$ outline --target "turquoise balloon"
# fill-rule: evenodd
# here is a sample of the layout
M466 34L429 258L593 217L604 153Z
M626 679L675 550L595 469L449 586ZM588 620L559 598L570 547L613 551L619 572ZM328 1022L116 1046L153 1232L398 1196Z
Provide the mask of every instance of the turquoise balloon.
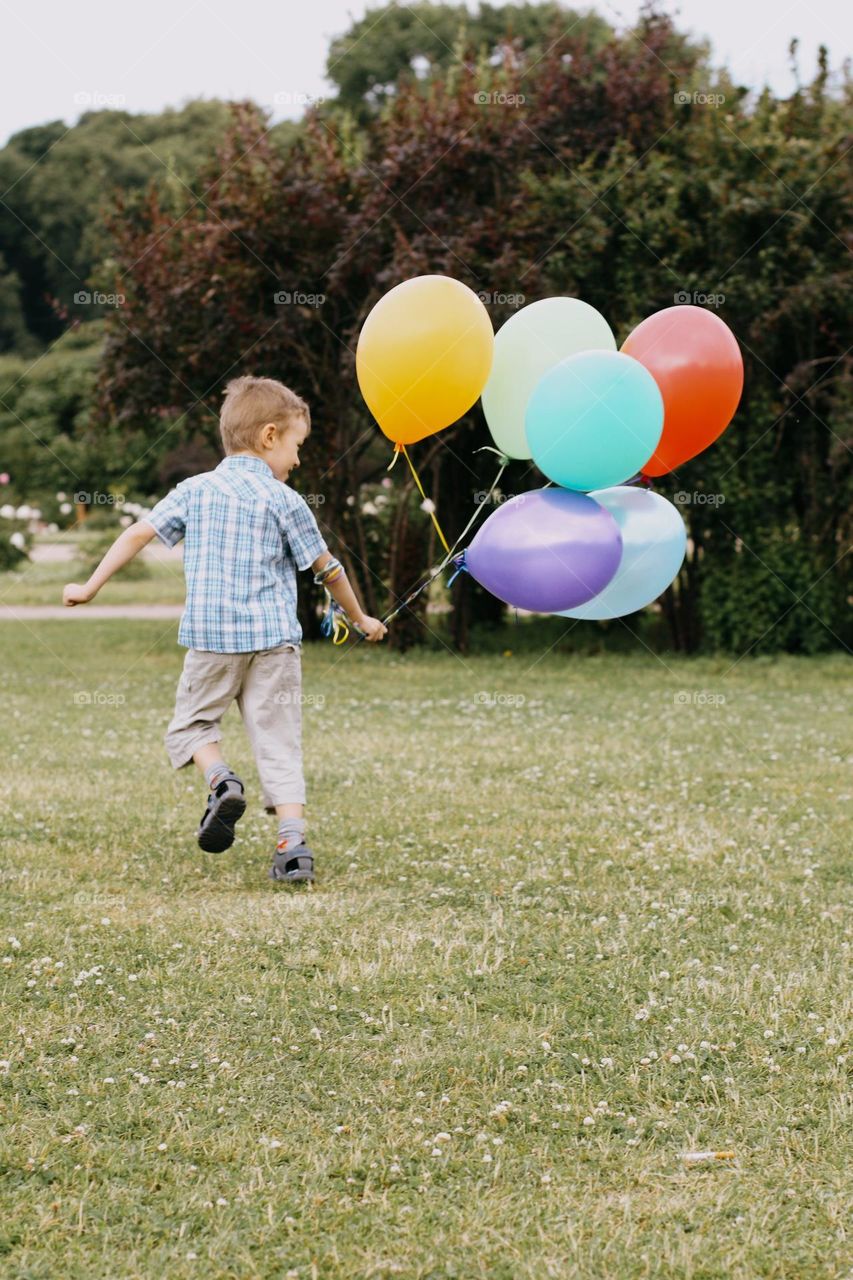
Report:
M511 316L496 334L491 372L482 393L482 408L493 439L499 450L513 458L526 459L531 457L525 433L525 413L528 400L543 374L565 358L592 349L616 350L616 341L606 320L591 306L578 298L559 296L533 302Z
M548 478L564 488L585 491L617 485L634 475L655 451L663 429L664 403L654 377L636 360L620 352L590 350L565 358L543 375L529 399L526 412L526 434L533 461Z
M599 620L621 617L643 608L657 598L675 578L682 564L686 548L686 529L682 518L676 507L660 494L629 486L619 486L593 492L588 495L612 514L622 535L622 557L616 573L609 583L591 600L568 611L560 611L560 615L574 619Z

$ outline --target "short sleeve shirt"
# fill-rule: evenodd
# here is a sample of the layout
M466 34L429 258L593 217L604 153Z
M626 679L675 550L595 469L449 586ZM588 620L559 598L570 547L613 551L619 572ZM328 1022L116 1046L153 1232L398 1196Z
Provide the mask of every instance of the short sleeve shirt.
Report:
M144 517L167 546L172 547L183 538L186 603L179 627L178 642L185 647L223 653L257 651L301 642L302 632L298 620L296 571L306 569L328 549L309 505L294 489L276 479L270 467L260 458L230 454L213 470L182 481Z

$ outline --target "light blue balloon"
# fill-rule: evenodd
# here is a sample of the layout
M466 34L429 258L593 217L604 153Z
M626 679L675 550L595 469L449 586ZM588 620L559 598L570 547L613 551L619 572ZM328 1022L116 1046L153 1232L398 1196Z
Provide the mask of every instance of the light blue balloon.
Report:
M618 486L593 492L588 495L609 511L619 527L623 542L622 559L614 577L593 599L569 611L561 611L559 615L575 619L594 620L610 619L633 613L655 600L675 578L682 564L686 548L686 529L682 518L676 507L660 494L629 486Z
M525 423L528 444L535 463L547 477L563 488L585 491L617 485L634 475L651 458L662 435L664 412L662 396L653 376L636 359L621 352L590 350L565 358L543 375L528 400Z

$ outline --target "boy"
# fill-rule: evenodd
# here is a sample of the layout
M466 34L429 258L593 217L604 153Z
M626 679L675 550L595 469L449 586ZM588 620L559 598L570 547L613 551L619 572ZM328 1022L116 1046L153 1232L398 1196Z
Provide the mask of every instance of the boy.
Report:
M305 825L301 741L301 629L296 616L296 570L311 569L369 641L380 641L388 629L363 611L338 561L331 557L307 502L286 484L310 428L308 404L277 380L245 376L228 383L220 417L220 432L226 456L216 469L184 480L137 523L123 531L85 585L67 584L62 597L68 607L89 602L112 575L157 535L170 548L185 537L184 565L187 593L177 641L188 649L165 742L172 765L177 769L194 761L205 777L210 793L196 839L203 850L220 853L234 842L234 826L246 808L243 783L227 765L220 749L222 715L236 698L257 763L266 811L278 815L278 837L269 874L276 881L309 881L314 879L314 855L304 841Z

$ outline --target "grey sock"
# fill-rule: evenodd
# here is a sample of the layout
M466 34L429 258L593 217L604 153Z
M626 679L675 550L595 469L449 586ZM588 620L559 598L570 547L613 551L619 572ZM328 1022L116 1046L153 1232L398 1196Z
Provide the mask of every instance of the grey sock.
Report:
M304 835L306 827L306 819L292 818L282 818L279 822L277 842L277 853L289 852L296 849L299 845L304 844Z
M205 778L209 789L211 793L222 779L233 774L233 772L228 764L223 761L218 761L208 766L205 772Z

